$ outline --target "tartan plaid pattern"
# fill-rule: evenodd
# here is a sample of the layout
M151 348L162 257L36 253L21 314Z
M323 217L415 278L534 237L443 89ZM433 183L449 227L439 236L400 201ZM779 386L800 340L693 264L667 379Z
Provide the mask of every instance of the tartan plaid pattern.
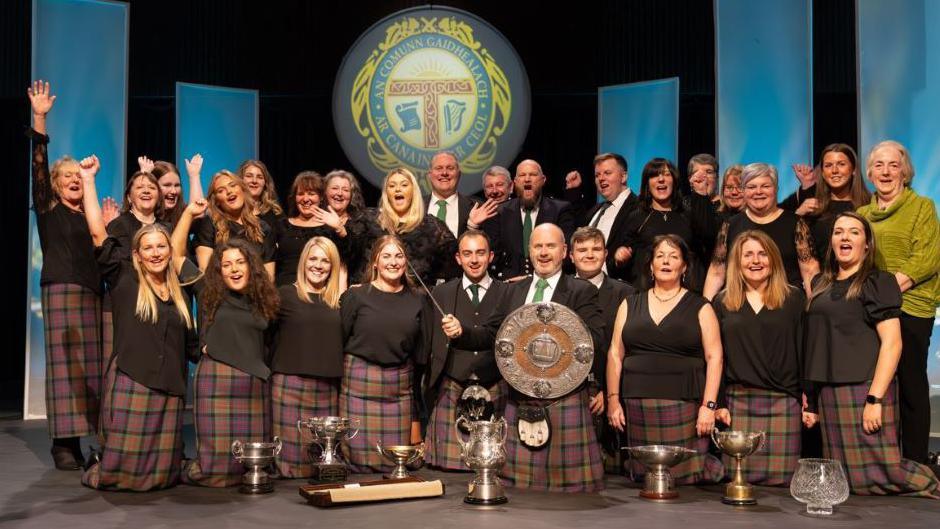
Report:
M104 447L106 444L107 434L110 429L113 392L111 389L114 385L117 372L117 364L116 359L112 357L106 363L107 366L103 375L103 386L104 390L101 398L99 418L99 425L97 437L99 446Z
M338 384L330 379L274 373L270 379L273 435L279 437L282 443L281 453L276 457L276 464L281 475L286 478L309 478L312 474L312 450L319 454L318 446L313 444L309 434L302 436L297 426L298 420L320 416L337 416Z
M113 314L112 310L102 310L101 315L101 336L102 358L102 377L105 377L113 355L113 341L114 337ZM108 386L102 386L107 388Z
M551 435L548 445L538 450L531 450L520 443L518 439L517 418L518 394L511 395L507 404L505 416L509 430L506 442L506 464L503 469L503 476L519 488L557 492L592 492L604 489L604 473L600 450L589 408L589 396L586 389L582 388L554 401L536 401L552 405L547 409L551 428Z
M182 398L150 389L138 383L122 372L116 371L110 386L110 430L107 435L107 441L102 450L101 461L84 473L82 483L95 489L143 491L171 487L179 481L182 456L182 413L184 405Z
M734 430L766 432L765 444L761 449L743 460L742 467L745 479L753 485L772 486L788 486L797 466L801 451L801 442L802 414L801 403L792 396L785 393L764 389L746 387L741 385L731 385L727 391L728 406L732 418ZM734 459L724 454L723 459L729 478L733 477Z
M696 451L700 454L670 469L676 485L686 485L700 483L716 483L721 481L725 474L725 467L718 458L708 453L710 440L706 437L698 437L695 429L699 405L694 402L663 399L641 399L629 398L624 400L627 426L627 446L658 445L668 445L686 447ZM646 470L644 465L631 459L627 466L633 480L642 481Z
M184 472L183 479L186 483L212 487L224 487L238 485L245 470L242 464L236 461L231 452L232 441L253 442L267 441L265 411L267 407L266 388L262 380L203 354L196 369L193 411L196 434L196 459L192 460Z
M384 445L410 445L413 397L412 389L413 369L409 363L396 367L382 367L348 353L344 359L344 375L339 397L340 416L360 419L360 428L357 435L342 445L343 455L353 473L390 472L394 467L377 452L376 444L380 442Z
M929 467L901 457L898 439L896 388L893 382L885 393L882 408L882 429L871 435L864 433L862 422L863 411L870 384L866 383L852 385L826 386L821 389L819 397L819 408L822 431L824 457L841 461L846 467L848 480L852 493L860 495L883 495L892 494L940 499L940 483Z
M91 435L97 433L102 362L100 344L100 297L88 288L71 284L50 284L41 287L46 359L45 397L50 438L64 438Z
M457 403L461 396L464 388L454 380L444 377L441 387L439 397L430 417L425 438L427 449L425 456L425 460L428 465L447 470L470 470L462 463L460 447L457 441L454 425L456 421ZM497 418L504 415L508 393L508 386L505 381L501 380L487 388L494 404L494 413Z

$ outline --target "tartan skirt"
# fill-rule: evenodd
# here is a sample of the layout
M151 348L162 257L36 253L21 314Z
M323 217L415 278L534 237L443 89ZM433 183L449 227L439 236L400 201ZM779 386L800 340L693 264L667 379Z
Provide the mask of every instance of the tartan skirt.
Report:
M356 436L342 444L344 455L352 473L389 472L395 466L379 454L376 448L377 443L387 446L410 444L413 400L413 366L409 363L393 367L383 367L346 353L344 360L344 374L339 397L339 415L360 420L359 431Z
M321 416L334 416L338 414L337 406L338 381L324 378L273 373L270 380L273 435L278 437L282 443L281 453L276 457L276 464L282 477L287 478L309 478L312 474L312 457L319 456L319 449L312 441L309 434L302 436L297 426L298 420Z
M509 429L506 442L506 462L502 475L516 487L537 490L557 492L592 492L604 489L604 472L600 447L597 441L594 426L589 408L589 396L586 387L553 401L537 401L546 403L550 423L551 433L547 445L537 450L530 450L518 441L517 410L520 403L512 397L519 398L517 392L510 396L506 407L505 418Z
M791 395L767 389L752 388L739 385L730 385L727 391L727 401L732 420L733 430L749 431L753 432L764 431L766 435L764 445L760 450L742 460L743 477L751 484L766 486L785 486L789 484L798 464L801 452L802 412L801 403ZM728 472L729 478L733 478L734 458L723 454L723 461Z
M102 376L105 376L113 354L114 329L113 324L113 314L112 310L102 310L101 315L101 337L102 359ZM105 293L106 296L111 294Z
M171 487L179 481L183 451L181 430L182 424L183 398L151 389L136 382L121 371L116 371L110 386L110 410L109 431L102 449L101 460L83 474L82 484L96 489L142 491Z
M101 398L100 407L98 432L97 436L99 445L103 447L106 445L107 434L110 429L111 415L111 402L113 398L113 392L110 388L114 386L115 380L117 373L117 363L116 358L112 357L106 363L106 367L103 374L103 386L104 390Z
M718 458L708 453L710 439L706 437L699 437L696 432L696 424L699 406L696 402L663 399L627 398L625 402L628 446L657 445L667 445L685 447L694 450L700 454L672 468L671 473L677 485L686 485L700 483L716 483L721 481L725 474L725 467ZM644 465L631 459L627 467L634 481L642 481L646 471Z
M940 484L930 468L916 462L902 458L898 440L896 389L894 382L889 386L882 404L882 428L874 434L865 434L862 423L863 411L870 384L866 383L851 385L825 386L820 390L819 409L822 432L824 457L840 461L846 466L847 476L852 493L860 495L886 495L890 494L926 497L940 499Z
M213 487L224 487L238 485L245 470L244 466L235 460L231 450L233 441L252 442L270 441L265 430L266 390L264 381L229 365L215 360L203 354L197 367L194 380L193 414L196 433L196 457L185 469L182 479L189 484Z
M71 284L49 284L41 287L46 361L45 396L50 438L65 438L97 434L102 364L100 333L101 327L100 297L87 287Z
M464 389L461 385L452 379L445 377L440 389L440 394L430 417L425 438L427 448L425 458L426 464L445 470L470 470L462 463L460 446L457 441L454 425L456 421L457 405ZM504 415L508 393L508 385L505 381L501 380L487 388L494 404L494 415L499 418Z

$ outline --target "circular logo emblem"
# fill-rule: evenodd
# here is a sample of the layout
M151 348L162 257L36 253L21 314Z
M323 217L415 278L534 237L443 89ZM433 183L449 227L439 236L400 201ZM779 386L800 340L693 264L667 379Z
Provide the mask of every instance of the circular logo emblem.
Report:
M469 13L450 7L418 7L397 12L376 23L360 37L343 60L333 91L333 118L338 137L345 152L360 174L378 187L391 169L404 166L420 176L425 174L435 153L447 150L456 154L462 171L460 190L467 194L482 188L480 177L491 164L508 165L517 154L528 128L530 107L528 79L520 59L504 36L483 20Z

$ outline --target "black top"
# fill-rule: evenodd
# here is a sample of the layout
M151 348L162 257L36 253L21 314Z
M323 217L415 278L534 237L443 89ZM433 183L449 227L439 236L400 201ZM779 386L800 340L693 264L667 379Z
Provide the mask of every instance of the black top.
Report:
M769 236L775 243L780 251L788 283L799 288L803 287L802 278L799 266L799 261L814 258L814 251L810 231L806 223L801 218L791 211L783 210L776 219L766 224L759 224L753 221L743 212L734 216L722 226L716 242L713 260L724 264L731 246L738 235L747 230L760 230Z
M845 297L853 278L834 282L830 288L814 297L807 312L805 341L806 361L806 379L826 384L848 384L861 383L872 379L880 348L880 340L875 327L879 322L900 316L901 296L895 276L875 269L867 279L858 298L849 300ZM813 279L814 290L821 276Z
M701 331L698 316L699 310L708 302L702 297L687 290L676 305L657 326L650 316L648 305L648 290L627 296L628 311L627 320L623 328L622 337L626 355L623 362L621 385L621 398L655 398L681 400L701 400L705 385L705 362Z
M611 343L615 325L617 312L623 300L630 295L635 293L635 289L628 283L609 277L604 277L604 281L598 289L598 304L605 322L605 340L607 344ZM595 354L592 372L595 381L602 390L606 385L607 351L599 351Z
M720 323L724 362L723 379L725 384L739 384L754 388L765 389L787 393L800 400L802 389L802 325L805 296L802 290L791 287L782 307L771 310L765 306L756 314L746 299L737 311L728 310L723 303L725 292L720 293L712 303Z
M117 239L120 243L114 250L120 252L119 257L130 262L131 262L134 235L145 225L130 211L125 211L106 225L106 229L108 236ZM110 296L106 295L102 297L102 310L108 312L112 312L112 304ZM110 285L104 285L110 290ZM103 278L107 282L107 279Z
M277 264L275 281L277 286L291 285L296 279L297 269L302 251L309 240L316 236L326 237L335 243L342 258L348 253L347 238L339 237L335 230L329 226L305 227L292 224L288 218L283 218L278 221L274 228L276 245L275 260Z
M369 284L349 288L341 297L341 316L345 352L385 367L399 366L410 360L419 365L425 365L429 356L431 336L430 324L432 319L428 300L425 295L406 288L396 293L384 292Z
M274 228L281 220L286 219L286 215L284 213L276 214L273 209L257 216L270 227Z
M852 211L856 209L851 201L835 201L833 200L829 202L828 211L819 216L803 217L810 225L810 229L814 245L814 250L817 257L822 262L826 255L831 242L831 235L835 220L838 215L845 212Z
M126 250L118 239L109 236L96 251L97 263L102 275L110 286L110 294L114 308L114 350L118 368L138 383L152 389L180 396L186 395L186 354L192 354L196 346L195 331L187 328L185 322L180 316L172 299L164 301L157 297L157 323L142 322L135 313L139 288L138 275L130 261L123 257ZM188 259L184 264L179 276L182 283L199 275L199 269Z
M205 346L205 352L213 359L227 364L251 375L266 380L271 372L264 360L265 354L265 332L269 323L253 309L248 299L241 294L229 291L217 310L211 324L207 326L204 320L204 312L200 311L200 350ZM199 281L195 285L197 291L200 295L204 289L203 282Z
M272 365L273 372L295 375L323 377L341 377L343 373L343 339L339 308L332 309L323 302L318 294L310 294L311 303L300 299L295 286L291 284L279 288L281 302L278 313L277 330Z
M409 263L429 288L433 287L439 279L446 280L459 276L459 270L454 257L457 251L456 239L444 223L434 216L426 215L420 224L410 232L398 235L404 245ZM372 227L364 239L365 255L369 256L373 243L384 234L377 221L378 210L369 210ZM357 278L363 283L370 281L371 277L367 262L363 262L363 267L358 275L352 277Z
M258 243L247 238L244 226L233 221L226 219L230 238L239 238L246 241L258 251L263 263L273 262L275 258L275 235L273 230L267 222L261 219L260 223L263 235L263 241ZM196 247L203 246L215 249L216 228L210 216L204 216L193 230L195 235L193 240Z
M47 147L49 137L30 130L29 135L33 143L32 158L32 195L40 244L42 252L42 267L39 285L60 284L76 284L90 289L99 294L103 291L96 261L94 246L84 213L71 209L57 201L52 186L49 168Z
M370 258L371 244L375 237L373 233L378 231L378 227L373 222L369 216L361 213L354 216L349 216L345 224L346 234L346 255L340 254L349 275L349 283L352 284L361 280L361 273L367 266L366 261Z

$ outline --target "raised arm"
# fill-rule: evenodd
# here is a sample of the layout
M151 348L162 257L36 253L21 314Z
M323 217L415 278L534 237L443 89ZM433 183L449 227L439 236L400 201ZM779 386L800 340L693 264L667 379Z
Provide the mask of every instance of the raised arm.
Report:
M189 181L189 202L192 203L197 200L201 200L205 199L200 177L203 164L203 159L201 154L197 153L190 159L185 159L186 169Z
M101 208L98 202L95 177L100 167L100 163L96 156L92 155L81 160L80 165L80 171L83 187L83 207L84 213L94 245L98 247L102 245L108 236Z
M173 231L171 238L171 244L173 251L174 262L177 268L176 272L179 274L187 253L189 234L193 219L203 213L207 206L207 202L203 198L195 201L190 202L182 214Z
M33 131L30 135L32 142L32 192L33 206L38 213L48 211L54 205L55 197L51 182L48 159L48 141L46 121L46 116L51 109L56 98L51 92L49 82L44 83L40 80L33 83L27 90L32 110Z

